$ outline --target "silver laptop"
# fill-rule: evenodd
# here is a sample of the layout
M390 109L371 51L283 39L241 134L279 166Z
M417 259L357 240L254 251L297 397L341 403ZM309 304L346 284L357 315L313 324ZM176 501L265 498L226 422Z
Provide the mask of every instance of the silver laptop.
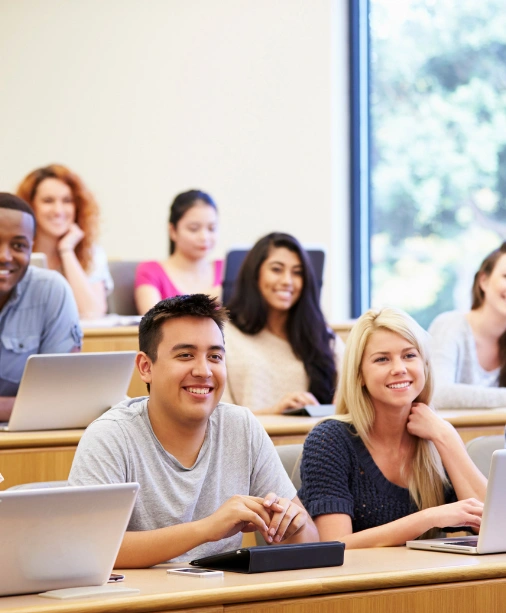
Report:
M131 351L118 352L53 354L31 355L27 360L9 422L0 424L0 430L19 431L85 428L105 411L125 398L132 375L136 351Z
M336 411L336 406L333 404L319 404L317 405L307 405L300 408L293 408L285 409L283 412L284 415L304 416L315 417L326 417L331 415L335 415Z
M139 487L137 483L4 491L0 492L0 596L31 593L63 588L102 585L108 581L128 523Z
M30 256L30 265L42 268L48 268L47 259L47 257L45 253L41 252L32 252Z
M493 453L481 526L479 536L456 537L408 541L406 544L409 548L436 551L471 554L486 554L506 552L506 515L504 511L506 507L506 449L500 449Z

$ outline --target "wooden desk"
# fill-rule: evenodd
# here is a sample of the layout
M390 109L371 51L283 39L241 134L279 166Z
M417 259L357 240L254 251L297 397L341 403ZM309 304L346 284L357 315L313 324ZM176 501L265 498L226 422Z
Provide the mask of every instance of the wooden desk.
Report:
M473 410L448 410L438 412L442 417L454 425L464 442L468 441L479 436L488 435L503 434L506 423L506 409L477 409ZM299 417L283 415L260 415L258 418L276 445L299 443L303 442L309 432L322 419L307 417Z
M117 326L115 327L91 328L83 328L84 333L82 350L85 352L99 352L139 350L138 337L138 326ZM140 378L137 368L134 368L131 382L127 394L132 397L136 397L146 395L146 385Z
M0 432L0 473L6 478L0 485L2 490L18 484L43 481L66 480L69 474L76 448L84 430L63 430L61 431L22 432Z
M199 579L167 575L165 566L144 570L126 570L124 586L141 589L140 594L122 597L92 598L66 601L46 600L35 595L0 598L0 610L15 613L46 613L53 611L60 613L105 613L115 611L145 612L154 611L198 611L202 613L234 612L239 613L259 611L271 613L332 613L392 613L404 611L424 613L430 611L469 613L479 611L498 613L503 611L506 598L506 554L483 556L471 556L409 550L403 547L346 551L344 565L340 567L248 575L225 573L222 579Z
M0 472L6 479L0 485L0 490L22 483L41 481L63 480L67 479L77 445L84 430L64 430L56 431L16 433L0 432ZM458 410L441 412L442 416L455 426L465 442L480 435L503 434L506 423L506 410L483 410L469 411ZM316 418L274 415L258 417L275 445L298 443L303 442L309 432L320 420Z

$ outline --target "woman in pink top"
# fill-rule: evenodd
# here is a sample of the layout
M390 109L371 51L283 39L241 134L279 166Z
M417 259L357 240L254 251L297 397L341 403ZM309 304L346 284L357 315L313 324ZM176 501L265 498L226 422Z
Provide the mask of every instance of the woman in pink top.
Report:
M141 263L137 268L135 282L135 299L139 314L144 314L160 300L178 295L197 293L204 293L220 297L221 291L223 260L208 261L208 255L215 245L217 230L217 206L209 195L199 190L191 190L176 196L171 206L169 220L170 256L162 261L150 261Z

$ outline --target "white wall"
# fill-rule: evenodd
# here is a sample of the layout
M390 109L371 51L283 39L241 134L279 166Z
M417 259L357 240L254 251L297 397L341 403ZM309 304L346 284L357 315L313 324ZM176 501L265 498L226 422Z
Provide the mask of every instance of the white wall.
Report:
M166 222L168 205L176 193L196 186L211 193L220 208L221 232L218 255L234 245L251 243L271 230L290 231L304 243L321 243L329 250L322 305L330 322L345 318L349 315L347 20L345 0L0 0L0 114L2 142L0 149L0 190L13 191L26 173L39 166L58 161L77 171L96 195L102 210L102 243L110 256L126 259L164 258L167 249Z

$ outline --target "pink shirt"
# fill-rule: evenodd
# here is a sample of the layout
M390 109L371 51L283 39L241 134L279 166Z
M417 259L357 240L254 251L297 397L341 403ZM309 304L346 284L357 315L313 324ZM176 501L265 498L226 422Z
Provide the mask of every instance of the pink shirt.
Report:
M156 288L159 292L162 300L185 293L177 289L172 282L163 268L158 261L148 261L139 264L136 270L135 281L135 288L144 285L150 285ZM222 284L223 260L214 260L214 276L213 287L218 286Z

